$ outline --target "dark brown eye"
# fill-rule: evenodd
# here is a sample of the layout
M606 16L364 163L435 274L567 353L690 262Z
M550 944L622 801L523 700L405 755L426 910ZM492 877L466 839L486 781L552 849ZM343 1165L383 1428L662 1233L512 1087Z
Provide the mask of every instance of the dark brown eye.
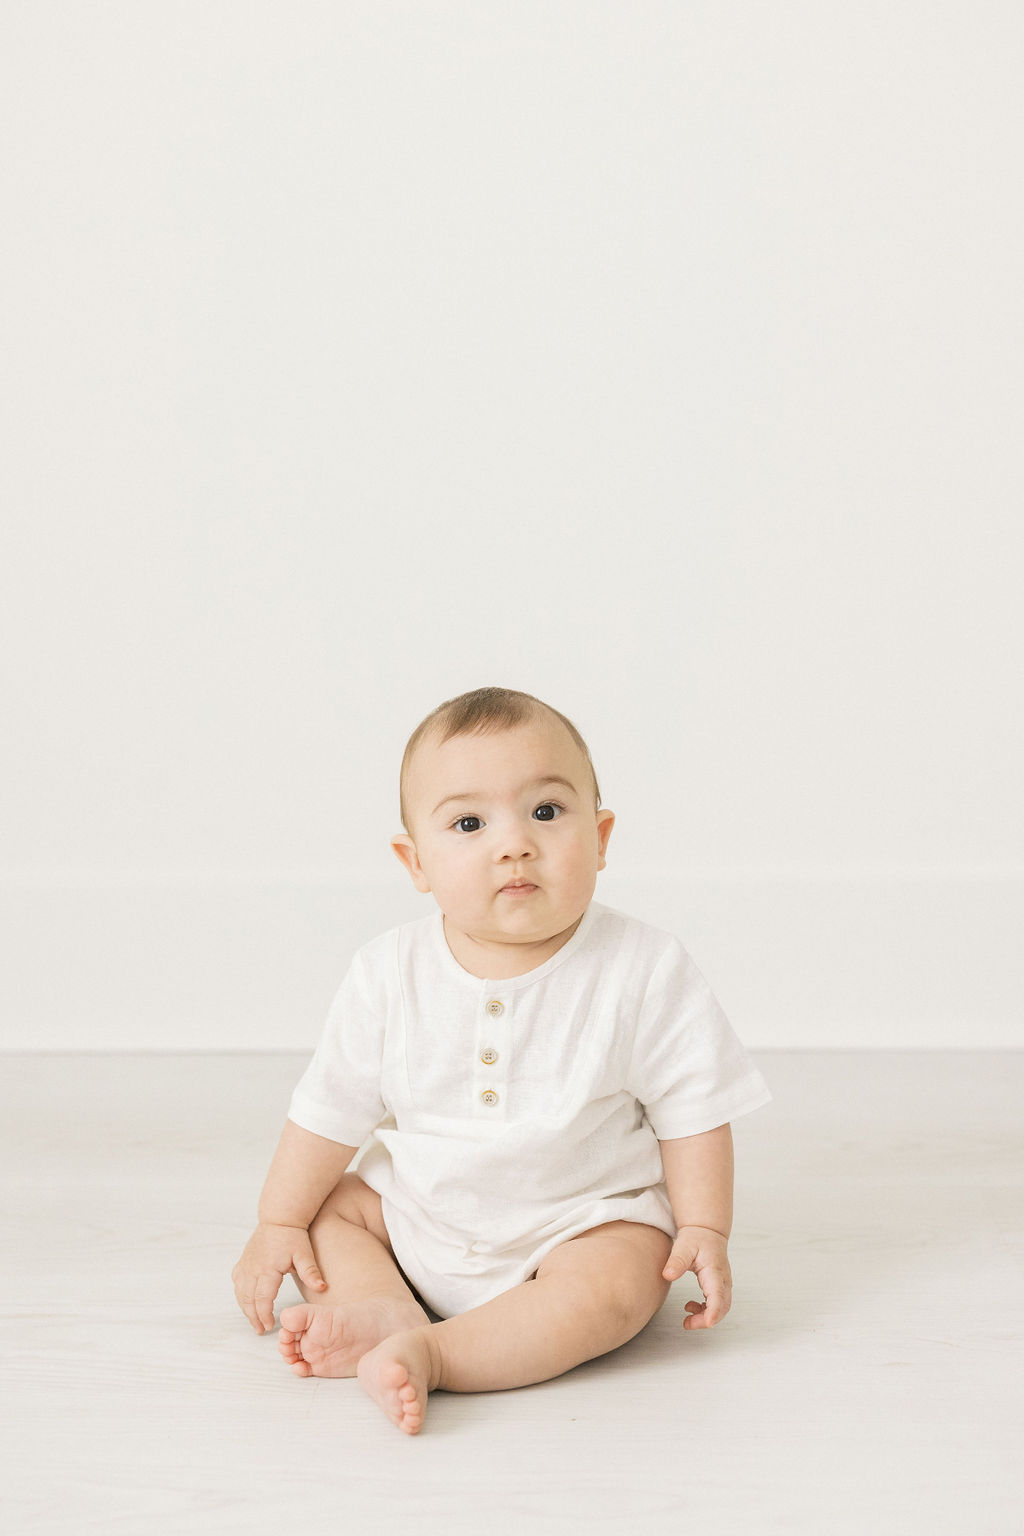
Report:
M561 808L553 803L544 803L536 808L534 815L536 819L543 821L552 821L560 814Z
M458 819L454 825L457 830L461 832L473 832L479 829L481 823L480 818L473 816L467 816Z

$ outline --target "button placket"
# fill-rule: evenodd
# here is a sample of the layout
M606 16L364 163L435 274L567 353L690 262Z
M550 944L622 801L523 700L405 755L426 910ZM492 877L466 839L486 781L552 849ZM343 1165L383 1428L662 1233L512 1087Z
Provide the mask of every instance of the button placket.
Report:
M508 1028L511 1006L510 999L492 990L483 993L477 1040L475 1079L475 1095L478 1112L486 1116L502 1115L507 1098L505 1070L510 1054Z

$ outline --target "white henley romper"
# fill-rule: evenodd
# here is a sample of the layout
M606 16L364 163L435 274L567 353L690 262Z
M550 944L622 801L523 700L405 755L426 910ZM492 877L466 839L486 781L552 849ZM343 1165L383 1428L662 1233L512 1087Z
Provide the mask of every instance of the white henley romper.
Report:
M462 968L447 946L441 912L394 928L359 948L329 1011L320 1043L292 1098L288 1118L315 1134L360 1148L352 1167L381 1197L384 1220L397 1261L426 1304L442 1318L462 1313L528 1279L553 1247L593 1227L620 1219L655 1225L673 1238L676 1230L664 1182L658 1141L702 1133L766 1104L772 1097L695 964L675 936L593 901L569 941L545 963L520 977L482 981Z

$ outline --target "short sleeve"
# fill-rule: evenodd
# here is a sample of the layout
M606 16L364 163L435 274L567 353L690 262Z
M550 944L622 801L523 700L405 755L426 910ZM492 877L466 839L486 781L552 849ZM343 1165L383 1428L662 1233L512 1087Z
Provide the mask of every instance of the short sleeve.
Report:
M330 1007L318 1048L294 1091L288 1113L288 1119L317 1135L358 1148L386 1115L380 1089L386 1005L381 985L373 989L364 956L358 951Z
M652 973L637 1021L628 1087L643 1107L659 1141L704 1133L768 1103L772 1097L763 1078L751 1060L703 976L679 941L673 939Z

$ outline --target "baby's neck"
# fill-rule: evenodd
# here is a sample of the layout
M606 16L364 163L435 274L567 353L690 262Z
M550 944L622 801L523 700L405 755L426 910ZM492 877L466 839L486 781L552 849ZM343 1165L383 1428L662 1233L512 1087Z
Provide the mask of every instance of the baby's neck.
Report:
M582 915L568 929L535 943L495 943L479 940L448 923L448 918L443 918L444 935L449 949L458 964L471 975L479 979L498 980L513 979L537 969L561 949L576 931L582 919Z

